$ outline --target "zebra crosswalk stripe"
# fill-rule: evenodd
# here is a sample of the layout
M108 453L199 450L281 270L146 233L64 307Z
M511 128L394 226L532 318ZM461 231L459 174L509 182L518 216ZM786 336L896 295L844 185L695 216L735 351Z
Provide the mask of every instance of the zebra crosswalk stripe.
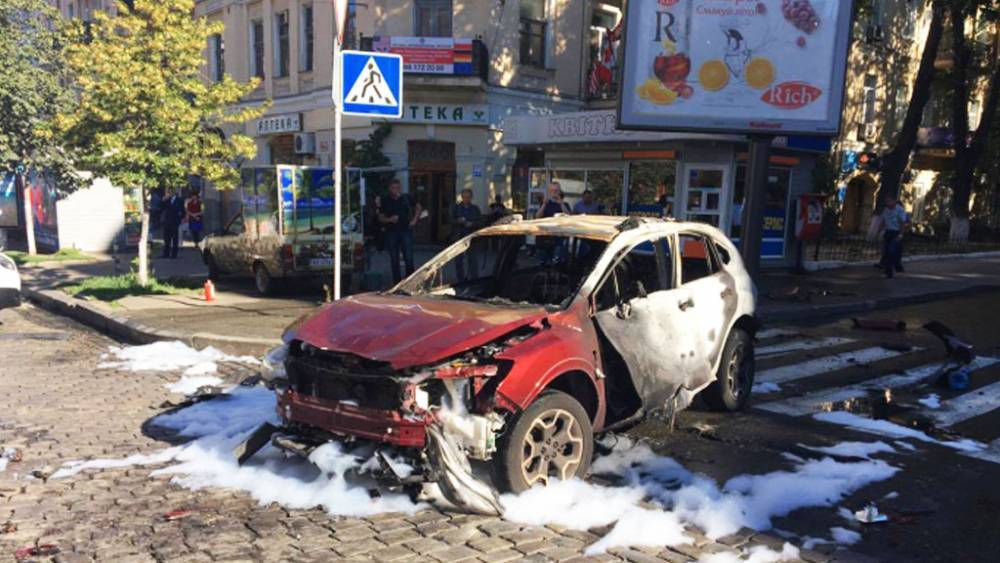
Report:
M788 336L799 335L800 331L794 329L783 327L778 327L774 328L758 331L755 335L757 339L761 340L783 336Z
M854 342L853 339L841 337L824 337L824 338L801 340L793 340L777 344L759 347L755 348L755 356L759 357L767 357L780 355L798 351L805 351L842 345Z
M797 397L755 405L755 408L771 412L793 416L802 416L816 411L819 405L844 401L865 395L869 390L894 389L917 383L935 374L945 364L938 362L921 366L849 386L823 390ZM976 357L968 367L972 371L985 368L1000 362L999 358L985 357Z
M974 417L979 416L1000 407L1000 382L996 382L974 390L951 399L942 401L940 408L932 410L927 413L936 423L940 427L949 427Z
M985 449L981 451L967 452L962 452L962 455L986 461L1000 464L1000 439L996 439L989 443Z
M757 373L756 382L764 382L779 383L797 380L858 365L870 363L896 357L906 353L877 346L854 351L844 352L803 362L761 371ZM919 350L917 347L909 351Z

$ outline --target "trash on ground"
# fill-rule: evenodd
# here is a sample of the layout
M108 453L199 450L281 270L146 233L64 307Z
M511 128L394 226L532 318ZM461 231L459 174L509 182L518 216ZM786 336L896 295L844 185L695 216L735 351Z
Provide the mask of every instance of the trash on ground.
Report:
M12 462L19 462L23 460L23 452L19 448L11 447L3 447L0 451L0 458L5 459Z
M175 509L164 514L163 518L167 521L173 521L182 519L187 517L193 514L193 511L184 509Z
M855 329L883 331L901 332L906 330L906 324L904 321L883 319L857 318L852 318L853 325Z
M60 551L57 545L51 544L40 544L38 545L21 547L15 551L15 559L18 561L22 561L30 557L37 557L52 556L58 554Z
M0 534L7 534L12 533L17 531L18 527L16 523L8 521L1 525L0 526Z
M874 502L868 504L865 508L859 510L854 513L855 519L859 522L867 524L884 522L888 520L888 516L880 513Z
M943 324L937 321L932 321L925 324L924 328L942 340L949 360L965 365L971 363L975 356L974 350L972 345L959 339L952 330Z
M56 471L53 467L47 465L43 467L31 471L31 475L36 478L46 480Z

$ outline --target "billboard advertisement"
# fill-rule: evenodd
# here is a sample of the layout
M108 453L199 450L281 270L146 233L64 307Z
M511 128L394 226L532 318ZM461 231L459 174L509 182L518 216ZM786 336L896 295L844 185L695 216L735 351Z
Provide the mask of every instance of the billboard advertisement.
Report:
M836 135L839 131L851 21L851 2L838 0L633 0L627 4L621 91L618 112L618 129L631 129L819 135Z
M446 74L453 75L473 75L472 54L472 40L467 38L437 37L414 37L382 36L373 38L373 51L391 53L402 56L404 73Z
M19 226L18 209L18 202L16 182L16 176L12 173L3 173L0 177L0 228L14 228Z
M59 250L58 227L56 212L57 193L54 186L42 173L30 172L25 176L30 198L30 203L34 220L34 233L37 245L47 250L54 251Z

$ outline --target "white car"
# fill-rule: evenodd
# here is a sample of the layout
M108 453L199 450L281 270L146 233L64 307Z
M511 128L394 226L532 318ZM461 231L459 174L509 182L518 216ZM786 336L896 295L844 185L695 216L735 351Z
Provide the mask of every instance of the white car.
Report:
M16 264L11 258L0 252L0 309L19 306L21 301L21 283Z

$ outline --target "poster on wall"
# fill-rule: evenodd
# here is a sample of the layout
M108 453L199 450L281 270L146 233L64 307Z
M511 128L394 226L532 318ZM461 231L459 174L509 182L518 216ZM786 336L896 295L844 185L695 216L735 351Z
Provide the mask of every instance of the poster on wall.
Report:
M55 251L59 250L58 233L58 226L56 212L57 193L54 186L41 173L31 172L26 177L34 223L34 234L37 246L50 251Z
M467 75L473 75L472 54L472 40L467 38L439 37L421 37L377 36L373 39L373 51L397 54L402 56L404 73Z
M15 228L19 226L18 209L18 203L16 183L16 176L12 173L5 173L0 178L0 228Z
M839 131L850 30L852 2L839 0L633 0L627 4L621 94L619 98L618 128L718 132L754 132L779 134L836 135Z

